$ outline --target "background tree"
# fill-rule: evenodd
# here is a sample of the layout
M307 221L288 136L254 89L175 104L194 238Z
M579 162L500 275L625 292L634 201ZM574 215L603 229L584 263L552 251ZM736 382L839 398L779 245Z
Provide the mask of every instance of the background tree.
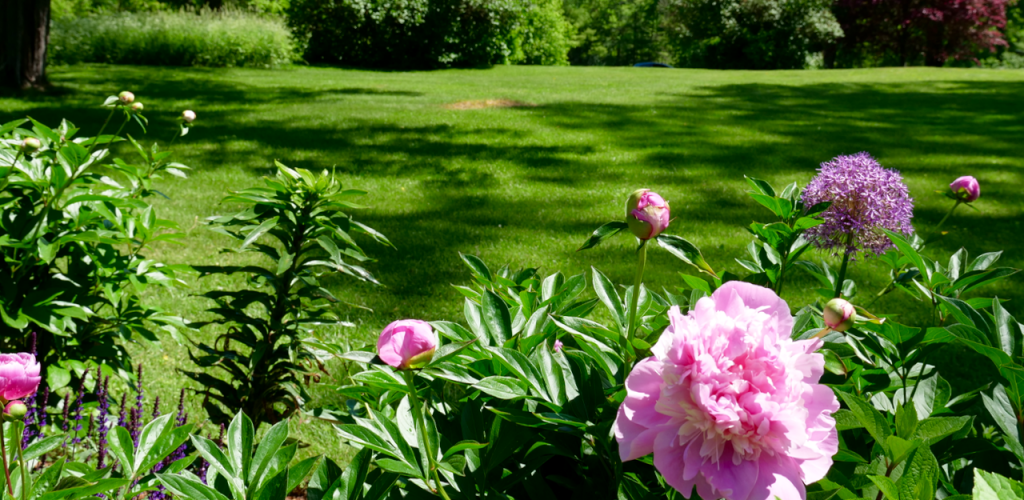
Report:
M837 0L833 10L845 33L841 43L841 60L845 59L846 66L874 58L880 64L896 64L903 66L922 62L930 66L943 66L948 59L974 59L981 52L994 52L996 48L1007 45L1002 29L1006 26L1006 14L1007 0Z
M46 85L46 51L49 38L50 12L50 0L4 0L0 6L0 86L12 88L42 87Z

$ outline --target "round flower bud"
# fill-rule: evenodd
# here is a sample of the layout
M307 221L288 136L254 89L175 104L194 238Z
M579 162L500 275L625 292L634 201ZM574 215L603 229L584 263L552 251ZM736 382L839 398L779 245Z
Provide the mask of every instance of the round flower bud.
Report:
M559 353L564 346L563 342L560 342L562 341L556 339L553 345L553 349L555 353Z
M385 363L399 370L422 368L430 362L439 344L438 335L433 330L429 323L419 320L406 319L393 322L382 331L377 343L378 356Z
M10 401L6 406L4 410L4 418L10 421L19 420L23 420L28 410L27 406L22 401L16 400L14 401Z
M950 186L956 198L963 202L970 203L978 199L980 195L980 186L976 178L969 176L963 176L956 179Z
M196 113L191 110L186 110L182 112L182 120L186 123L192 123L196 118Z
M136 102L131 105L131 111L135 113L138 113L144 110L144 105L140 102Z
M128 91L123 91L118 94L119 101L124 105L130 104L134 101L135 97L133 93Z
M41 148L42 146L41 142L36 138L28 137L30 138L25 138L22 142L20 149L22 153L27 155L33 153Z
M631 232L641 240L648 240L657 236L668 227L670 220L670 210L667 202L659 195L647 189L639 189L630 195L626 203L626 221Z
M844 332L853 325L856 318L855 308L851 303L841 298L835 298L827 302L823 310L823 320L828 327L838 332Z

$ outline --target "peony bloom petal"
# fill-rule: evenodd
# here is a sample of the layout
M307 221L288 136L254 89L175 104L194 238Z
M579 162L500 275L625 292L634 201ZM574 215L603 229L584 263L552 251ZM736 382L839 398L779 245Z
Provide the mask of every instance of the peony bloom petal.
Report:
M0 396L9 401L24 398L35 393L41 380L40 373L40 366L34 355L27 353L9 353L0 355Z
M742 282L728 282L708 297L699 300L685 317L676 306L668 311L670 323L651 351L653 355L637 365L626 379L627 395L619 410L613 429L624 461L654 452L654 464L670 485L689 497L695 488L702 498L724 498L728 500L768 500L777 495L783 500L804 499L806 485L821 478L828 470L839 445L832 413L840 407L833 391L818 382L823 373L824 357L815 351L822 345L820 340L791 341L793 321L788 304L769 289Z
M378 355L383 362L397 369L419 368L429 362L439 344L439 339L429 323L419 320L399 320L388 325L382 332L378 340L377 347Z

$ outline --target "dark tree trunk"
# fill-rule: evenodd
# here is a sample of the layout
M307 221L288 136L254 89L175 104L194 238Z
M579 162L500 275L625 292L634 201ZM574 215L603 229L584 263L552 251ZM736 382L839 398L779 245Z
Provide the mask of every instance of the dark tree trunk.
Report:
M41 88L47 84L45 71L50 19L50 0L3 0L0 9L0 86L20 89L32 87Z
M944 48L945 26L941 21L933 21L928 23L926 45L925 63L927 66L938 67L943 66L947 58Z

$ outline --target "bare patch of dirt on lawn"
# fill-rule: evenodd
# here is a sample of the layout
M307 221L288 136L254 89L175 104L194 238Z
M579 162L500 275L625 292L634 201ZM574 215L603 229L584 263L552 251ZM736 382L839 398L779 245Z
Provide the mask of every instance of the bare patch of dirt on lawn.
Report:
M527 107L536 107L536 104L506 99L488 99L484 100L468 100L445 104L443 107L447 109L462 110L477 109L500 108Z

